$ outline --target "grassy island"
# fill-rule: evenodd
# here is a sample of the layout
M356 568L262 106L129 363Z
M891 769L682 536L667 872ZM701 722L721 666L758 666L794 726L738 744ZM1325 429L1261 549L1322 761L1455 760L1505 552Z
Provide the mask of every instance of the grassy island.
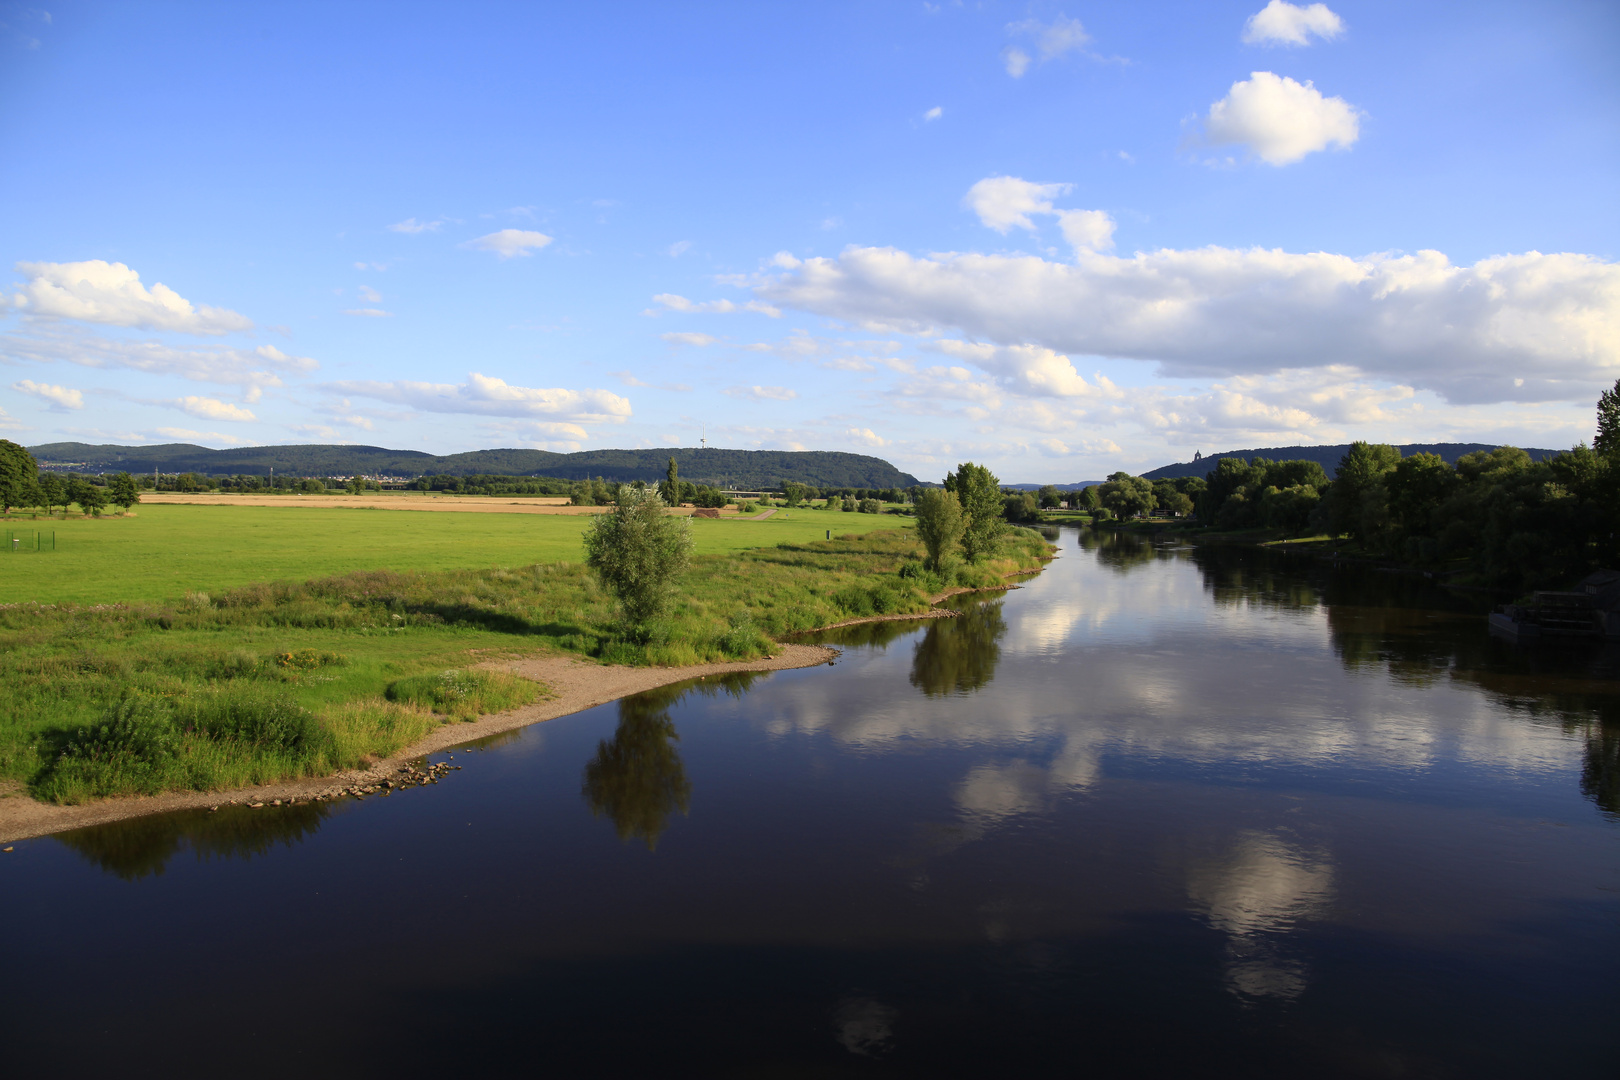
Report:
M697 550L668 615L632 633L622 627L609 596L582 564L581 518L165 506L140 508L134 517L55 523L57 552L8 555L0 598L0 782L9 791L67 804L112 795L181 790L221 790L280 779L324 775L395 753L444 723L520 706L548 692L542 685L478 667L479 662L539 653L570 653L602 663L665 666L767 655L777 639L816 627L874 615L919 613L945 589L997 586L1012 572L1037 566L1049 550L1038 533L1014 529L993 559L931 571L909 521L893 517L841 516L836 539L825 539L827 514L693 523ZM339 572L309 576L307 569L324 563Z

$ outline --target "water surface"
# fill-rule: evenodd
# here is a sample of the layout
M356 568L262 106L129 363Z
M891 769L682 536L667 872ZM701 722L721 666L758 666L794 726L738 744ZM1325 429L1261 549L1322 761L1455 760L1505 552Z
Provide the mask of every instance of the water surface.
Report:
M8 1056L22 1074L388 1074L478 1070L576 1076L669 1072L725 1076L1158 1075L1240 1070L1251 1076L1614 1076L1620 923L1620 661L1613 646L1579 644L1527 651L1488 638L1480 602L1414 579L1236 550L1198 549L1064 529L1061 559L1015 592L963 603L959 619L853 627L827 639L845 650L835 666L671 687L460 749L449 781L360 803L164 815L27 842L0 861Z

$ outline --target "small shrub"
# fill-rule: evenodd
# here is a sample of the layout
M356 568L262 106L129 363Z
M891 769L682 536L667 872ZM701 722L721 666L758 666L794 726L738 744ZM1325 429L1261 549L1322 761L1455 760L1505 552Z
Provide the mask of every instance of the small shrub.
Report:
M250 678L259 675L261 668L261 658L252 652L242 649L236 649L217 659L210 673L216 679Z
M423 707L456 719L471 721L486 713L501 712L534 701L541 690L534 682L504 673L459 669L449 669L438 673L418 675L396 681L388 686L385 695L388 700Z
M332 737L331 760L334 767L350 767L363 763L366 758L377 760L379 755L386 757L416 742L441 725L443 719L426 709L375 698L368 698L332 707L323 712L321 721Z
M182 727L215 740L232 740L269 750L304 751L314 749L322 740L322 730L315 716L285 695L250 687L245 690L230 690L184 700L177 713Z
M125 694L105 711L99 720L78 732L63 750L62 758L86 761L107 761L120 756L156 763L177 753L180 735L165 704L136 694Z
M325 666L343 665L347 660L342 654L311 649L303 649L277 654L275 662L278 667L300 672L315 670Z
M729 621L729 627L719 640L718 645L725 654L739 658L749 658L770 654L771 642L758 628L749 612L744 611L733 615Z

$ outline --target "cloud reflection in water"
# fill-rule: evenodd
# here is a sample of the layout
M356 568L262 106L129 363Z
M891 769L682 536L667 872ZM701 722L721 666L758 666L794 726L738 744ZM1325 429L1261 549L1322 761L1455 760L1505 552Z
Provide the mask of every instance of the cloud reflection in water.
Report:
M1267 832L1248 831L1240 834L1237 841L1222 859L1193 867L1189 875L1188 896L1212 925L1227 936L1226 980L1232 992L1243 998L1277 997L1294 999L1305 989L1308 975L1304 962L1289 951L1285 936L1304 921L1325 919L1334 898L1334 869L1325 851L1307 851Z

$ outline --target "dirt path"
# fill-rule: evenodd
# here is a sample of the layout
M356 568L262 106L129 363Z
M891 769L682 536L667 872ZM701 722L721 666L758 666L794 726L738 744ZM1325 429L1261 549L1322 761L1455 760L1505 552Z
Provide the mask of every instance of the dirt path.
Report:
M187 808L212 807L228 803L264 803L328 798L396 778L404 762L484 737L588 709L628 695L687 680L741 671L767 671L809 667L833 661L838 652L822 645L781 644L771 658L754 661L703 664L674 668L640 668L605 666L565 656L494 662L482 666L510 671L546 684L553 691L550 699L508 712L483 717L473 723L448 723L415 744L364 770L349 770L330 777L287 781L226 792L180 792L161 795L112 798L80 806L61 806L39 802L19 792L0 800L0 844L120 819Z

